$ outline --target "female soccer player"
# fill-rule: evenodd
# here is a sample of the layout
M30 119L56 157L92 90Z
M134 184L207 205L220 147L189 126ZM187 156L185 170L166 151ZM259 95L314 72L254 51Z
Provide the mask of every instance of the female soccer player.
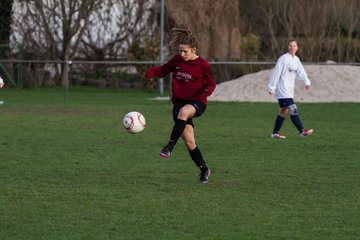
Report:
M275 121L275 123L271 137L281 139L287 138L279 132L287 114L290 112L290 116L293 123L299 132L301 137L309 136L313 133L313 129L304 129L298 114L298 109L294 101L294 92L295 80L296 78L304 82L306 91L310 89L311 82L308 77L299 58L295 55L298 49L297 40L293 39L288 41L288 52L282 55L278 60L270 78L268 86L269 93L271 96L274 92L280 106L280 111Z
M211 95L216 86L210 67L207 61L197 54L198 48L198 42L196 38L189 29L175 29L172 29L173 38L170 45L178 50L178 54L172 57L168 62L161 66L152 67L146 71L146 79L155 76L162 78L172 72L172 93L171 98L173 105L173 113L174 125L168 143L159 153L161 157L168 158L172 152L179 138L183 139L191 158L200 170L200 183L208 183L208 178L211 174L211 170L207 166L204 160L201 152L195 142L193 118L199 117L205 112L207 105L207 97Z

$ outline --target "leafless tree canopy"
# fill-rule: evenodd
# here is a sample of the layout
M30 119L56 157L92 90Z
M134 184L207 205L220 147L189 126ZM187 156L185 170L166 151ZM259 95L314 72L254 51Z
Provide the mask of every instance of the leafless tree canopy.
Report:
M300 46L299 55L303 61L323 61L332 60L342 62L360 61L360 0L354 0L195 0L165 0L165 46L169 46L170 29L174 27L189 27L198 38L200 54L209 60L273 61L284 52L289 38L297 38ZM23 45L25 51L32 59L36 58L67 61L75 59L92 60L116 60L120 59L143 60L157 60L159 37L159 0L14 0L11 42ZM248 72L256 69L233 69L228 68L225 72ZM61 69L56 68L58 79L64 80ZM174 53L168 48L166 52L169 57ZM230 78L231 74L222 78Z
M153 28L150 23L155 21L154 11L152 11L153 2L149 1L135 0L137 1L121 0L110 0L104 3L101 10L94 13L90 20L89 26L82 41L81 57L88 59L96 59L100 60L107 59L118 59L125 58L126 52L135 41L141 41L143 38L153 34Z
M240 8L246 20L252 23L248 25L246 34L252 33L259 36L262 40L263 47L261 53L265 58L274 57L286 50L286 43L289 38L297 38L300 42L300 53L305 61L324 61L328 60L343 61L359 61L359 54L360 48L359 44L360 28L360 1L356 0L294 0L290 1L286 0L240 0Z
M47 54L49 59L67 60L73 57L78 47L85 30L88 26L89 19L92 12L100 8L100 0L88 0L78 1L74 0L56 1L30 0L20 0L16 3L19 6L14 14L13 29L13 35L14 41L22 43L24 47L30 49L35 52L39 51Z
M64 0L60 1L56 0L17 0L14 6L14 19L12 27L12 41L22 44L27 53L33 53L32 58L41 58L45 59L69 61L75 58L88 60L121 59L126 58L126 51L134 41L141 41L142 36L153 33L154 19L152 6L154 1L130 0ZM67 71L60 71L56 67L57 75L61 75L60 79L64 80L62 73Z
M18 0L15 8L12 40L21 43L26 47L35 52L44 52L49 59L70 60L74 58L103 59L107 57L120 58L133 41L137 41L142 34L151 33L153 23L149 24L148 19L152 17L151 7L154 1L130 0L64 0L60 1L54 0Z
M288 39L294 37L299 39L302 47L300 52L306 61L323 61L329 58L338 61L359 61L360 10L360 1L356 0L219 0L200 0L196 1L188 0L179 1L175 0L166 0L165 5L165 25L167 33L173 27L190 27L197 36L200 42L200 51L203 56L212 60L272 60L283 51ZM128 49L135 42L142 42L145 38L157 41L154 37L159 11L159 2L154 0L149 1L137 0L65 0L61 1L51 0L17 0L15 4L12 41L22 44L35 52L40 52L50 59L71 59L75 57L86 59L113 59L126 58ZM169 42L167 37L165 43Z

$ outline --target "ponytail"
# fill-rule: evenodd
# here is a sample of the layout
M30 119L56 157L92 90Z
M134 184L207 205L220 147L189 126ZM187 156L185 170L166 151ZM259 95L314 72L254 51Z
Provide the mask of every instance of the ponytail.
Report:
M190 29L186 28L187 29L181 28L172 28L171 33L172 31L172 39L170 43L171 47L175 49L177 49L180 44L189 45L190 48L194 48L198 49L198 42L197 38L193 35Z

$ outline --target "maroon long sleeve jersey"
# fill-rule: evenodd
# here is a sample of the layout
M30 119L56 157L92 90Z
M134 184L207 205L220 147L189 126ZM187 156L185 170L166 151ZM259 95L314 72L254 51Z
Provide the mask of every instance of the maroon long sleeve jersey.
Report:
M178 99L189 100L195 100L203 102L206 106L207 101L207 97L211 95L214 90L216 86L210 67L209 63L204 59L200 56L193 60L184 61L180 55L176 55L162 66L156 67L154 69L156 76L161 78L166 76L171 72L173 72L172 79L172 103Z

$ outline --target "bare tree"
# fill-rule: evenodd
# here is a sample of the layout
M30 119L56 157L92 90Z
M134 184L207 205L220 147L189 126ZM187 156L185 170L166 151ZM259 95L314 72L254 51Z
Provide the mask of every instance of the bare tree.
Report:
M240 59L241 53L241 37L240 29L242 25L241 17L239 9L239 0L188 0L165 0L165 29L167 33L170 33L170 29L176 27L189 27L197 37L199 42L199 54L209 60L236 60ZM214 75L218 82L222 79L230 79L238 75L241 71L237 65L216 65L212 67ZM169 43L170 34L165 37L165 43Z
M360 2L355 0L347 0L343 1L335 0L306 0L299 5L300 10L296 16L298 21L295 32L297 36L300 36L306 47L303 53L306 57L307 61L314 61L335 60L340 62L345 61L355 61L358 50L353 47L359 39L353 36L356 34L356 29L360 29L360 11Z
M239 0L216 0L218 1L206 0L197 1L187 0L180 1L176 0L167 0L165 6L166 27L167 31L174 27L189 27L196 35L200 43L200 53L205 57L209 59L238 59L240 54L240 42L241 38L240 29L241 22L239 8Z
M82 56L88 59L95 59L99 60L110 59L122 59L125 57L127 49L131 46L134 41L141 41L142 37L152 35L154 31L154 14L152 6L154 1L132 0L110 0L103 4L103 7L92 15L87 28L82 39L82 48L80 51L80 57Z
M159 31L156 30L156 19L159 7L155 4L155 1L131 0L110 0L103 4L103 8L95 12L91 18L88 26L82 39L82 43L77 57L81 59L94 60L102 61L103 60L138 60L143 61L158 60L159 52L158 45ZM95 66L98 72L125 72L128 70L124 70L127 66L115 64L100 64ZM142 76L147 66L136 65L137 72ZM111 77L107 77L113 85L118 86L119 84L116 78ZM151 88L155 86L148 81L144 79L143 83L146 88ZM94 66L84 65L87 71L91 71Z
M48 59L57 60L61 60L66 62L72 60L76 53L84 33L88 26L91 13L101 7L101 0L64 0L60 1L50 0L18 0L13 25L13 41L24 44L24 48L28 48L35 52L44 53ZM64 83L65 79L64 73L68 73L67 64L63 64L61 70L55 68L61 82Z
M219 0L215 1L211 0L167 0L165 4L165 33L165 43L169 42L169 30L173 27L190 27L198 37L200 44L200 54L210 60L235 60L248 57L242 48L245 44L251 52L251 60L272 60L286 49L286 41L292 37L299 38L302 47L299 52L303 61L322 61L331 58L338 61L359 61L360 7L360 0ZM135 60L154 60L156 56L159 30L157 24L159 13L159 1L151 0L15 0L13 17L11 42L23 44L25 51L33 53L32 58L59 60L66 62L76 59L103 60L130 59ZM59 83L64 83L64 70L56 68Z
M341 48L342 45L343 52L342 56L349 61L355 61L356 54L354 54L353 49L353 40L355 33L360 34L360 1L356 0L348 0L340 1L332 0L333 11L333 15L335 15L339 23L339 31L341 34L343 41L338 43Z
M9 42L10 32L11 21L12 11L13 0L2 0L0 4L0 43L7 43Z
M359 41L360 0L296 0L291 1L285 0L240 0L240 5L245 15L251 22L254 26L250 29L262 39L262 55L269 59L278 56L282 51L286 51L286 41L290 38L295 37L301 41L301 47L299 53L305 61L322 61L332 59L338 61L357 61L359 54L359 48L355 48Z
M140 41L141 37L145 35L151 34L152 27L154 20L152 7L155 1L129 0L64 0L60 1L54 0L17 0L15 19L13 26L13 41L22 43L26 49L42 54L43 58L67 62L74 59L101 60L121 59L126 57L126 51L134 41ZM56 68L57 74L60 78L63 85L65 80L64 74L68 69L60 69ZM67 68L67 63L62 66Z

